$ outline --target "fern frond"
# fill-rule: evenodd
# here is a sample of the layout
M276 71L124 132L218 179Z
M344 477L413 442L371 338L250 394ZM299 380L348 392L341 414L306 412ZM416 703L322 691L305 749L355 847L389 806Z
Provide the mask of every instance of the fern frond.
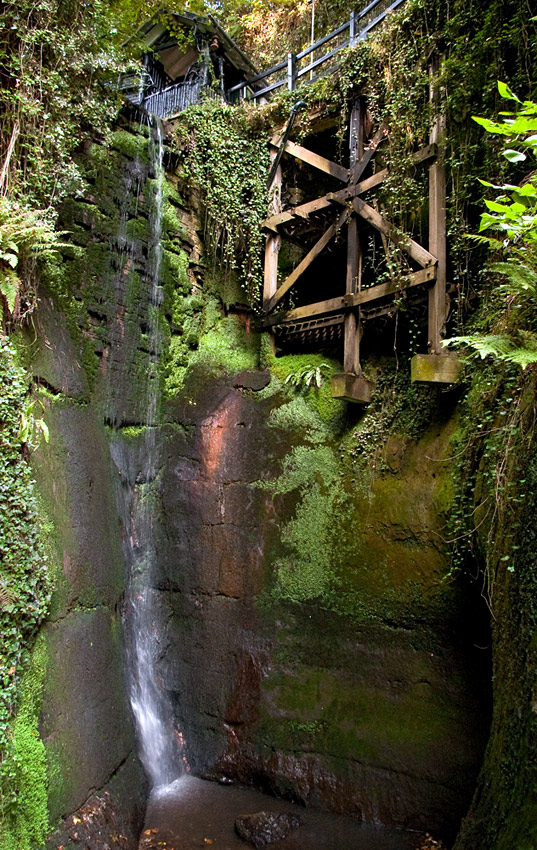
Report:
M491 271L505 275L508 280L508 284L503 284L499 287L499 291L531 298L537 297L537 272L530 267L524 264L512 262L498 262L491 265Z
M497 359L517 365L522 369L537 361L537 335L527 331L519 331L517 340L505 334L474 335L455 337L442 341L445 347L452 345L457 346L466 345L473 349L483 359L488 356L496 357Z
M4 584L0 582L0 608L6 608L12 604L15 600L15 594L13 590L9 588Z

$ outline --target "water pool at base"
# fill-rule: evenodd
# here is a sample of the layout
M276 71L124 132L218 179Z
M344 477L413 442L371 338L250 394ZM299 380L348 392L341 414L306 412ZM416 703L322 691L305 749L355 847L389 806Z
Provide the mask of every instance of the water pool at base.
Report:
M302 820L302 825L284 840L267 845L268 850L415 850L422 845L422 835L416 832L408 832L362 823L351 817L332 814L274 798L251 789L223 785L186 775L171 784L154 790L149 800L144 829L138 850L246 850L249 846L233 831L236 816L262 811L298 813Z

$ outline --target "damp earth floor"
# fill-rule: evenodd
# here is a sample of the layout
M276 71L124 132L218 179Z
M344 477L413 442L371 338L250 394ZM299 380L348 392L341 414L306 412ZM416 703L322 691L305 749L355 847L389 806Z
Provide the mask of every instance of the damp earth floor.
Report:
M154 791L149 800L144 829L138 850L236 850L247 850L250 846L240 839L233 829L236 816L262 811L279 812L294 812L300 815L303 824L284 840L267 845L267 850L414 850L422 846L423 835L416 832L407 832L361 823L350 817L331 814L271 797L250 789L222 785L186 775L170 785Z

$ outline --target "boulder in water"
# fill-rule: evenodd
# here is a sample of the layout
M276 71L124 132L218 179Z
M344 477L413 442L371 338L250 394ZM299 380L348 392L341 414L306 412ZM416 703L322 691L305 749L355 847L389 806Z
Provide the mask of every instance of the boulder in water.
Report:
M242 839L256 848L260 848L286 838L289 833L301 825L301 820L299 816L293 813L274 813L262 811L258 813L238 816L235 822L235 830Z

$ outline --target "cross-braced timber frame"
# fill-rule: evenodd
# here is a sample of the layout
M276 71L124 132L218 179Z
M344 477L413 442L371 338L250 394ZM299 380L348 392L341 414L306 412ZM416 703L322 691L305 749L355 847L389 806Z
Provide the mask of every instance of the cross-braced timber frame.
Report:
M359 228L364 222L380 234L384 244L389 240L407 254L417 268L405 276L404 291L417 287L428 287L428 353L414 356L412 363L412 379L445 383L457 381L459 362L446 352L441 343L448 312L446 269L446 178L444 162L444 118L438 113L430 132L429 144L411 155L415 164L427 163L429 172L429 231L427 248L400 232L365 196L387 179L388 169L374 169L376 155L390 129L383 123L369 140L365 139L366 111L363 99L357 95L352 105L349 132L350 159L348 169L288 140L285 144L284 152L344 183L344 188L300 205L283 210L281 200L282 174L281 164L276 170L272 184L269 215L264 224L267 231L263 299L264 325L269 328L277 327L284 332L301 325L321 328L343 323L343 373L333 377L332 390L335 397L366 403L370 400L370 388L362 373L360 350L364 314L372 310L374 314L393 311L394 297L399 291L395 281L362 287L362 253ZM281 311L282 301L305 272L345 226L347 235L346 294L291 309ZM333 210L333 221L285 280L278 282L278 259L282 238L280 229L288 223L308 221L309 216L322 210ZM440 59L435 55L430 64L430 99L433 106L437 99L436 82ZM282 139L276 135L271 141L271 154L274 160Z

